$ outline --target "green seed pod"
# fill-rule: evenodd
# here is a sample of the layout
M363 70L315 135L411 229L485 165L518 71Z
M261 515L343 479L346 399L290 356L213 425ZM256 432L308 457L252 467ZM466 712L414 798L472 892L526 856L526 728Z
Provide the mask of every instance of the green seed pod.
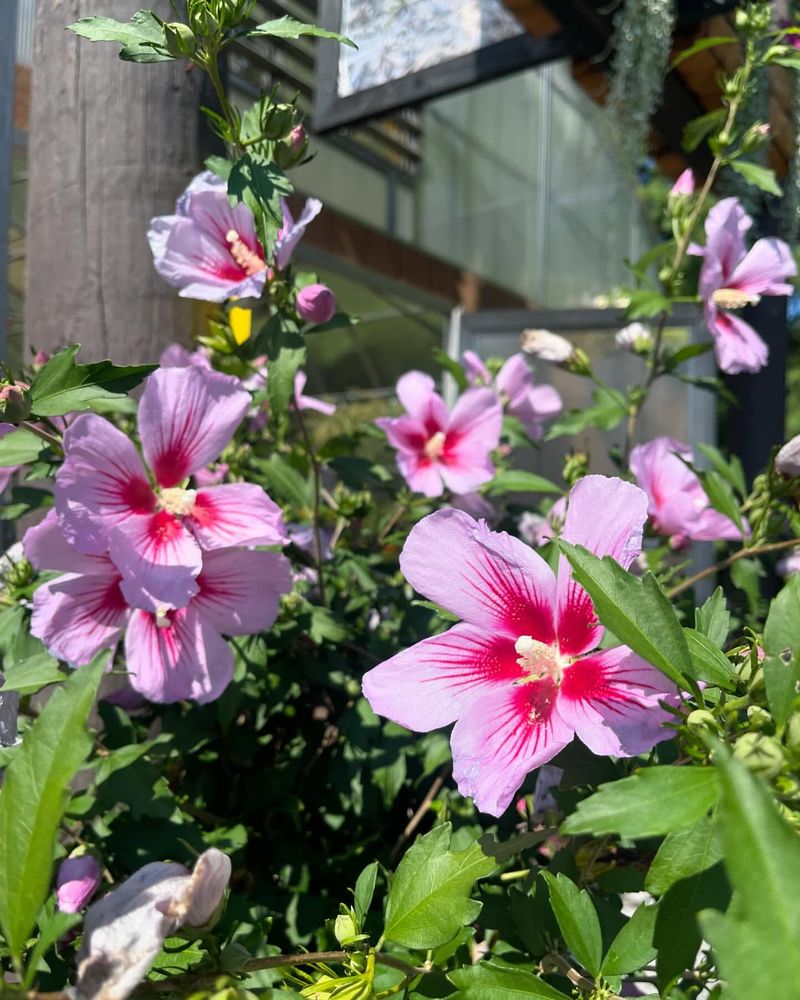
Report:
M169 54L177 58L192 56L196 49L196 41L194 33L189 26L180 22L164 23L166 46Z
M781 771L784 765L785 757L783 747L774 738L758 733L751 732L743 735L738 739L734 748L734 756L741 760L750 771L767 779L776 777Z

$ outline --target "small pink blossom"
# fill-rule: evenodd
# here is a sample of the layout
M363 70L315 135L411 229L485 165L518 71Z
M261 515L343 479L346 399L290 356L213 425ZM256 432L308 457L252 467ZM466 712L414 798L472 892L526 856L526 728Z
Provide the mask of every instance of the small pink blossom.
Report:
M337 304L334 293L324 284L311 284L301 289L297 296L296 303L297 312L304 321L316 325L321 325L330 321L336 313Z
M792 287L786 280L798 272L788 244L776 238L759 239L748 252L743 238L753 223L736 198L726 198L717 203L708 214L705 225L707 239L705 248L691 248L703 256L699 282L699 293L704 305L706 324L713 337L716 357L721 370L730 374L760 371L768 362L768 346L751 326L731 311L758 302L762 295L791 295Z
M779 559L775 566L776 571L781 577L786 578L792 575L800 572L800 550L795 549L790 554Z
M683 196L688 196L693 194L695 190L695 180L693 172L690 168L686 168L679 176L673 185L669 193L672 197Z
M188 699L206 703L219 697L233 677L233 655L222 635L249 635L269 629L277 616L281 595L291 590L291 566L280 553L231 548L205 551L196 593L186 606L178 610L137 608L121 573L107 555L86 555L75 550L61 532L55 513L51 511L39 525L28 530L24 539L25 555L36 569L57 571L62 574L40 585L34 593L31 633L41 640L51 654L75 666L87 663L103 649L114 650L125 631L126 661L133 689L153 702L165 703Z
M742 532L732 520L713 508L698 477L685 463L692 461L693 455L688 445L667 437L659 437L647 443L636 446L631 452L630 467L639 485L648 495L648 512L654 529L658 534L669 537L673 548L679 548L688 541L741 540Z
M283 271L289 262L296 247L304 235L307 227L320 212L323 206L321 200L314 198L309 198L306 202L297 221L294 220L286 200L281 198L281 205L283 217L283 224L278 233L275 245L275 266L278 271Z
M226 182L208 170L195 177L177 202L175 215L152 218L148 238L157 271L168 283L180 289L179 296L215 302L234 298L261 297L268 274L264 251L258 239L253 214L245 203L230 206Z
M397 396L407 413L397 418L380 418L375 422L387 435L390 445L397 450L397 462L401 473L411 489L427 496L440 496L446 487L456 494L469 493L492 478L495 470L489 454L498 446L502 422L502 407L494 392L485 388L472 388L463 393L450 412L441 396L435 392L434 381L429 375L416 371L411 371L402 376L397 384Z
M214 463L213 466L209 466L196 470L193 476L196 486L201 487L216 486L223 482L227 476L229 471L229 465L226 463Z
M563 529L567 507L566 497L560 497L551 507L545 516L526 511L519 517L518 528L521 538L530 545L538 547L544 546L554 538L560 537Z
M190 351L180 344L172 343L165 348L160 357L159 363L162 368L183 368L193 366L208 370L212 369L212 366L207 349L201 347L194 351Z
M587 593L573 580L569 565L562 557L557 576L536 552L506 533L493 531L458 510L442 509L426 517L412 529L399 560L405 577L422 595L465 620L443 634L425 639L366 673L362 689L374 711L416 732L426 732L456 723L451 736L455 779L462 794L474 797L478 809L499 817L510 804L528 772L548 762L576 736L598 755L630 756L642 753L671 734L661 725L670 717L658 700L676 694L664 675L624 646L595 651L604 633ZM563 538L628 566L640 550L648 498L637 487L617 479L591 475L581 480L570 493Z
M559 392L551 385L535 385L533 372L522 353L515 354L506 360L493 381L487 368L478 355L472 351L465 351L461 359L469 383L474 386L486 386L493 388L510 415L519 420L528 435L536 441L542 437L546 423L561 412L563 405Z
M138 426L144 457L152 471L155 487L132 442L107 420L94 414L81 414L64 433L64 461L56 476L55 503L61 528L77 550L90 556L108 553L126 581L128 601L140 607L183 607L198 590L196 580L202 564L201 549L283 543L285 536L280 509L259 486L247 482L188 490L187 479L219 456L249 408L252 399L235 378L194 367L160 369L148 378L138 409Z
M77 913L87 904L100 886L101 878L101 869L96 859L90 853L65 859L59 867L56 883L56 896L58 909L65 913Z
M783 445L775 456L774 465L777 472L786 477L793 477L800 476L800 435L796 435Z
M298 410L310 410L318 412L328 416L332 415L336 410L336 405L317 398L304 394L304 390L307 380L307 374L301 370L298 370L295 375L294 384L294 403Z

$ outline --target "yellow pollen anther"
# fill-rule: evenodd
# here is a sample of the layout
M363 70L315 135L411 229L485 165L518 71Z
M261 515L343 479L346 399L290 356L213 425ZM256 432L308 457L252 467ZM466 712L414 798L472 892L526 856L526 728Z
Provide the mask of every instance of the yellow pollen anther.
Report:
M446 439L446 435L441 431L437 431L426 443L424 447L424 453L426 457L433 460L439 458L444 451Z
M155 612L155 616L156 626L160 628L167 628L171 625L168 616L168 609L163 606L158 606Z
M160 508L174 515L181 516L186 516L191 514L194 508L197 494L195 490L187 490L180 488L165 488L160 490L159 495L159 504Z
M266 269L266 263L253 251L244 242L236 230L232 229L226 233L225 239L230 246L230 252L238 266L242 268L249 277Z
M528 676L525 680L536 680L547 676L559 683L563 672L563 664L556 648L552 645L541 642L528 635L522 635L515 641L515 651L519 654L516 662L525 672Z
M747 293L737 289L723 288L715 289L711 296L711 300L722 309L738 309L748 305L756 305L760 300L760 295L753 293Z

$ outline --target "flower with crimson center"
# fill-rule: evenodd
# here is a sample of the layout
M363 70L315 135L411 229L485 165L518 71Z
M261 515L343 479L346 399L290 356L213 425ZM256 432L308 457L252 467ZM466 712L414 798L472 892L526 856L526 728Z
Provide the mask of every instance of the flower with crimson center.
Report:
M464 392L450 411L441 396L435 391L433 378L421 372L411 371L402 376L397 384L397 395L407 414L396 418L380 418L375 422L386 434L390 444L397 450L397 462L400 471L411 489L429 496L440 496L446 486L456 494L468 493L493 477L495 471L489 454L499 443L502 421L502 406L492 389L472 388Z
M281 510L257 484L240 483L187 490L187 478L218 458L252 403L237 379L192 365L184 368L160 369L148 378L138 411L138 427L144 456L153 474L155 488L132 442L108 421L92 413L79 416L64 433L64 462L56 475L55 504L61 529L78 551L91 556L108 553L126 582L128 602L139 607L182 608L198 591L196 580L202 564L201 550L242 546L282 544L286 539Z
M483 385L493 388L510 415L519 420L527 434L536 441L542 437L547 422L557 416L563 407L560 395L552 385L535 385L534 374L523 353L514 354L505 361L494 380L480 357L474 351L465 351L462 355L462 362L468 382L473 386Z
M425 732L455 723L451 738L455 779L462 794L472 796L480 809L498 817L509 806L527 773L550 760L576 736L598 755L631 756L645 751L671 734L662 725L670 717L658 702L677 693L665 676L624 646L596 651L603 634L588 595L573 579L569 565L562 557L557 578L544 560L521 541L503 532L493 532L461 511L449 509L430 514L413 528L401 554L401 567L407 579L422 595L464 619L445 633L425 639L369 671L364 678L363 691L373 710L412 730ZM643 526L647 516L647 496L635 486L614 478L587 476L569 494L563 537L599 555L611 555L626 568L640 552Z

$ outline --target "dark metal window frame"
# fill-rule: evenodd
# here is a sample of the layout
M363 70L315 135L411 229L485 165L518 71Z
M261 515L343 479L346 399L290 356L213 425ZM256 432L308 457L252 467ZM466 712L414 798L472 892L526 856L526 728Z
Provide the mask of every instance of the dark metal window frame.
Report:
M315 89L313 122L315 130L320 133L419 104L431 99L570 55L565 33L561 32L545 38L538 39L524 33L398 79L343 97L338 96L339 51L336 45L319 45L317 52L317 83ZM342 0L321 0L321 24L329 30L341 32Z

